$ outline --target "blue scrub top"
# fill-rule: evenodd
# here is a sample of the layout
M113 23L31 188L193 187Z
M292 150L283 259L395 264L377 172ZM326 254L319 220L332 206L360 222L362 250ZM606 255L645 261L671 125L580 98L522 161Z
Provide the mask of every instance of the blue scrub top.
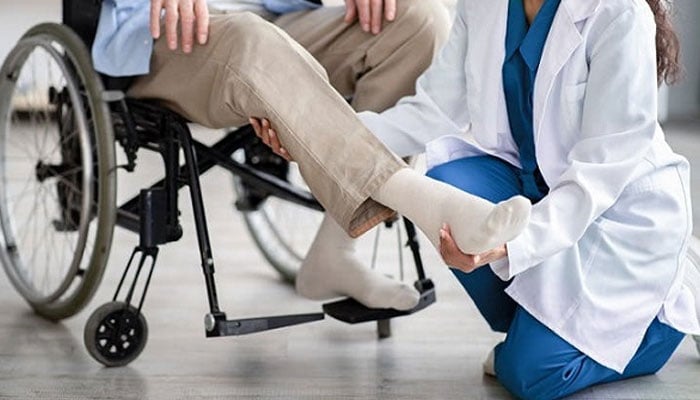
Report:
M536 202L546 195L549 190L540 173L537 163L534 144L533 101L534 83L546 40L559 5L561 0L545 0L533 22L529 28L524 8L523 0L510 0L508 12L506 39L506 55L502 71L504 88L509 122L513 137L519 149L521 166L520 177L523 187L523 194L527 197Z

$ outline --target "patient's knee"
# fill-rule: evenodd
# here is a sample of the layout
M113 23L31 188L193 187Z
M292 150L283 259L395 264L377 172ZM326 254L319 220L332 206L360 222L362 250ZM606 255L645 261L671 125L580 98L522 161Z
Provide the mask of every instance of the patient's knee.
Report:
M397 2L397 9L396 22L413 29L413 39L420 41L422 45L427 47L431 53L441 46L448 36L450 24L450 18L446 7L439 1L417 0L403 0Z
M222 31L217 37L218 40L226 41L231 52L240 53L244 53L248 50L253 50L261 53L268 49L272 50L271 46L282 40L277 29L274 25L255 14L250 12L242 12L240 13L228 14L223 18L222 25ZM259 47L264 44L268 46Z
M293 64L308 65L325 80L327 80L326 72L309 53L286 33L273 24L253 13L245 12L227 15L222 31L217 40L225 40L227 62L233 69L247 75L251 70L266 71L273 73L272 71Z

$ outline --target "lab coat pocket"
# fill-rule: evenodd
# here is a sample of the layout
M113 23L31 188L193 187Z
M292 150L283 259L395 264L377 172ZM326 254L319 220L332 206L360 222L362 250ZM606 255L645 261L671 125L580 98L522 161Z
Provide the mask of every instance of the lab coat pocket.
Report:
M585 96L587 85L587 81L573 85L563 87L563 107L566 130L573 131L577 131L581 129L583 112L583 103Z

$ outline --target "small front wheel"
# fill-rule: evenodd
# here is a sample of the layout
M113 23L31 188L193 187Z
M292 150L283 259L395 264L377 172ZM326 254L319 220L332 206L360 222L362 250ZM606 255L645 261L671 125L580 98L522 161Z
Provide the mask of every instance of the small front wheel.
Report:
M95 360L108 367L125 366L138 357L144 348L148 337L148 328L146 320L142 313L134 307L118 301L113 301L102 305L91 314L84 328L84 341L87 351Z

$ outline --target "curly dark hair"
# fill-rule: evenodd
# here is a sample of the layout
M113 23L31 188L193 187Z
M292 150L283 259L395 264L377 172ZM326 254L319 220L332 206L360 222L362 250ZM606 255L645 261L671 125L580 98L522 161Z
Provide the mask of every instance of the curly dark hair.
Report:
M655 16L656 28L657 74L658 84L665 82L668 84L676 83L681 77L682 68L680 62L680 44L679 39L673 27L670 14L671 5L669 0L646 0Z

